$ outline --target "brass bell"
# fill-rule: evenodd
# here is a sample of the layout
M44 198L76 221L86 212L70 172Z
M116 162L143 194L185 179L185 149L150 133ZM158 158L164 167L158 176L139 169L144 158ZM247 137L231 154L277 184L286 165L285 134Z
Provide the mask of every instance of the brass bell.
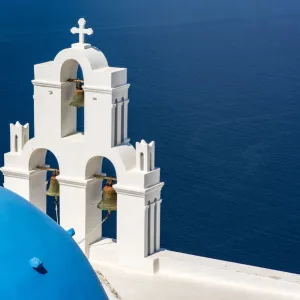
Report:
M53 172L52 176L50 180L50 184L47 192L45 193L49 196L56 197L56 198L58 197L60 193L59 190L59 183L57 179L56 178L57 172Z
M102 199L97 206L99 209L107 211L113 211L117 210L117 194L115 190L112 186L112 181L108 180L105 187L103 189L103 195Z
M82 85L79 83L77 83L76 86L76 90L74 92L73 98L69 104L71 106L78 107L76 108L84 107L84 90L82 89Z

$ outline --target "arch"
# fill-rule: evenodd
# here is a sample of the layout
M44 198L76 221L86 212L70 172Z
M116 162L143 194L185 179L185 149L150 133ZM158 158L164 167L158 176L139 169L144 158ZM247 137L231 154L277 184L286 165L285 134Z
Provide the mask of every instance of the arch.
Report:
M73 79L77 78L77 74L78 68L80 64L76 60L72 59L67 59L62 65L60 71L60 81L62 82L66 82L67 80L72 78Z
M99 179L91 182L86 189L87 198L86 200L89 204L86 213L94 216L95 222L91 228L95 227L99 224L97 220L103 220L107 213L107 211L102 211L97 208L97 204L102 200L102 190L106 182L106 180ZM111 161L105 157L99 156L94 156L88 160L85 173L86 179L91 179L96 174L100 174L104 173L108 176L116 177L115 173L115 168ZM114 240L116 237L116 223L117 213L111 212L109 219L104 225L103 230L104 236L113 238ZM102 226L97 229L97 231L93 234L95 234L94 238L98 239L102 237ZM95 218L96 214L99 218ZM96 212L91 210L98 210Z
M52 197L46 196L47 187L45 183L50 181L51 176L51 172L41 171L32 178L30 184L35 187L31 190L30 201L38 207L44 207L45 213L55 220L59 222L59 209L60 199L59 199L56 207ZM29 170L31 171L37 169L37 166L41 166L45 165L47 160L49 165L53 168L59 169L59 165L58 160L54 153L50 150L44 149L45 148L40 148L33 151L30 156L29 161ZM56 208L57 211L58 221L56 215Z
M58 168L59 164L60 166L57 156L52 149L41 148L37 148L30 154L28 162L28 169L29 171L36 170L37 168L37 166L42 166L46 164L46 162L47 152L48 152L52 153L52 157L55 157L57 164L53 165L54 164L50 165L55 168Z
M115 166L112 161L108 158L103 156L94 156L87 161L85 173L85 179L91 179L96 174L102 174L104 170L106 174L108 172L110 173L106 175L108 176L117 177L117 171ZM105 170L102 169L105 168Z
M118 180L126 180L128 176L128 171L134 169L136 165L136 149L130 144L122 145L117 147L102 149L99 147L94 148L85 143L75 143L66 139L62 139L53 144L49 142L46 137L43 141L34 137L27 142L21 154L22 160L21 158L19 168L25 169L29 171L35 170L37 165L45 163L44 156L49 149L57 158L62 174L67 177L72 176L83 179L88 179L92 177L88 176L85 176L86 168L92 158L97 157L105 157L111 162L115 169ZM78 158L75 154L81 153L78 160ZM74 160L70 162L70 154ZM76 161L76 168L72 167Z
M61 128L62 136L67 136L79 132L84 133L85 124L84 123L84 116L85 112L84 108L77 109L69 104L72 100L76 87L76 83L69 83L66 85L62 94L61 105L63 120L61 124ZM85 76L85 72L81 64L77 60L73 59L68 59L62 63L60 74L60 81L65 82L71 79L75 79L79 78L84 80Z
M98 174L100 174L102 171L102 167L103 157L99 156L95 156L95 157L90 158L87 163L85 173L85 179L89 179L93 177L93 175Z
M78 51L74 49L70 48L69 49L65 49L58 53L54 60L54 61L58 66L59 72L57 80L61 82L65 82L68 78L65 76L74 75L70 72L74 72L76 66L75 62L80 65L82 69L85 76L90 74L94 70L106 67L108 67L107 61L104 55L100 50L95 47L90 48L83 51Z
M131 145L123 145L118 147L110 148L100 152L96 151L86 159L83 160L79 167L79 174L85 174L85 179L90 179L96 173L92 173L96 170L103 173L103 169L100 167L100 158L102 159L102 163L105 169L106 160L113 168L113 172L116 174L115 177L118 178L118 181L127 174L127 171L135 166L135 148ZM95 165L97 161L99 164Z
M48 196L47 194L46 199L46 213L59 224L60 218L60 196L58 199L57 204L53 196ZM59 169L58 161L55 155L49 149L46 153L46 164L52 166L50 167L55 168ZM47 183L46 191L50 186L50 181L52 174L52 172L48 172L46 174Z
M29 158L28 166L29 170L30 171L34 170L39 166L45 165L47 150L42 148L38 149L37 149L32 152Z

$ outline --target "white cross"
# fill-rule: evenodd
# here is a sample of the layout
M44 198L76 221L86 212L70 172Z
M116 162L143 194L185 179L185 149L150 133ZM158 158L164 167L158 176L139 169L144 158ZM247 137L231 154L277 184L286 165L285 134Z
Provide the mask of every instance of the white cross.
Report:
M78 20L79 28L74 27L71 29L71 33L74 34L79 34L79 44L84 44L85 42L85 34L89 35L93 34L93 29L91 28L86 29L85 27L86 21L84 18L82 18Z

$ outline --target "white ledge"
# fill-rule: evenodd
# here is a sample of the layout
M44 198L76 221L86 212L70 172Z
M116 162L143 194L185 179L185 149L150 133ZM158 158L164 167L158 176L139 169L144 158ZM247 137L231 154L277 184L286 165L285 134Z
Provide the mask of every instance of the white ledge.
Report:
M57 88L61 88L63 85L68 84L70 83L68 82L54 82L44 81L36 80L32 80L32 84L35 86L48 87Z
M161 190L165 183L161 182L157 184L145 189L130 189L126 187L123 187L119 185L118 184L114 185L114 190L115 188L116 192L124 195L130 195L138 197L144 197L144 196L157 190Z
M43 170L39 170L25 171L17 169L8 168L6 167L2 167L0 170L3 174L4 176L9 177L17 178L22 179L28 179L31 177L41 173L42 172L46 172Z
M82 188L86 188L88 184L92 183L100 180L97 178L85 179L83 180L69 177L65 177L61 175L60 175L56 177L59 182L60 185L75 187Z
M245 265L165 250L159 252L144 259L144 262L140 262L141 268L137 269L133 266L123 266L117 262L116 249L117 244L109 243L105 244L103 240L102 244L99 243L91 246L91 251L90 260L96 271L100 271L124 300L135 300L139 299L148 300L152 299L161 300L169 299L178 300L186 299L191 300L201 299L208 300L269 300L300 299L300 275ZM152 261L155 266L151 275L146 267L148 262Z
M117 87L111 88L103 87L91 86L87 86L85 85L82 87L84 91L91 92L101 93L108 94L112 94L113 92L117 90L128 89L130 86L130 84L126 84Z

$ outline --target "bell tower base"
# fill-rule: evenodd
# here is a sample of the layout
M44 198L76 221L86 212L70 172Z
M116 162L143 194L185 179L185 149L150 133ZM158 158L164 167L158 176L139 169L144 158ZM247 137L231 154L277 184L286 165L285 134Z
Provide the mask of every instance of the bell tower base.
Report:
M158 270L158 259L155 255L151 255L147 257L133 260L124 260L124 255L120 252L118 248L118 244L113 239L107 238L102 238L101 240L95 243L90 245L89 252L89 260L93 266L97 269L97 265L102 264L114 266L120 269L128 269L140 271L148 273L156 273Z

